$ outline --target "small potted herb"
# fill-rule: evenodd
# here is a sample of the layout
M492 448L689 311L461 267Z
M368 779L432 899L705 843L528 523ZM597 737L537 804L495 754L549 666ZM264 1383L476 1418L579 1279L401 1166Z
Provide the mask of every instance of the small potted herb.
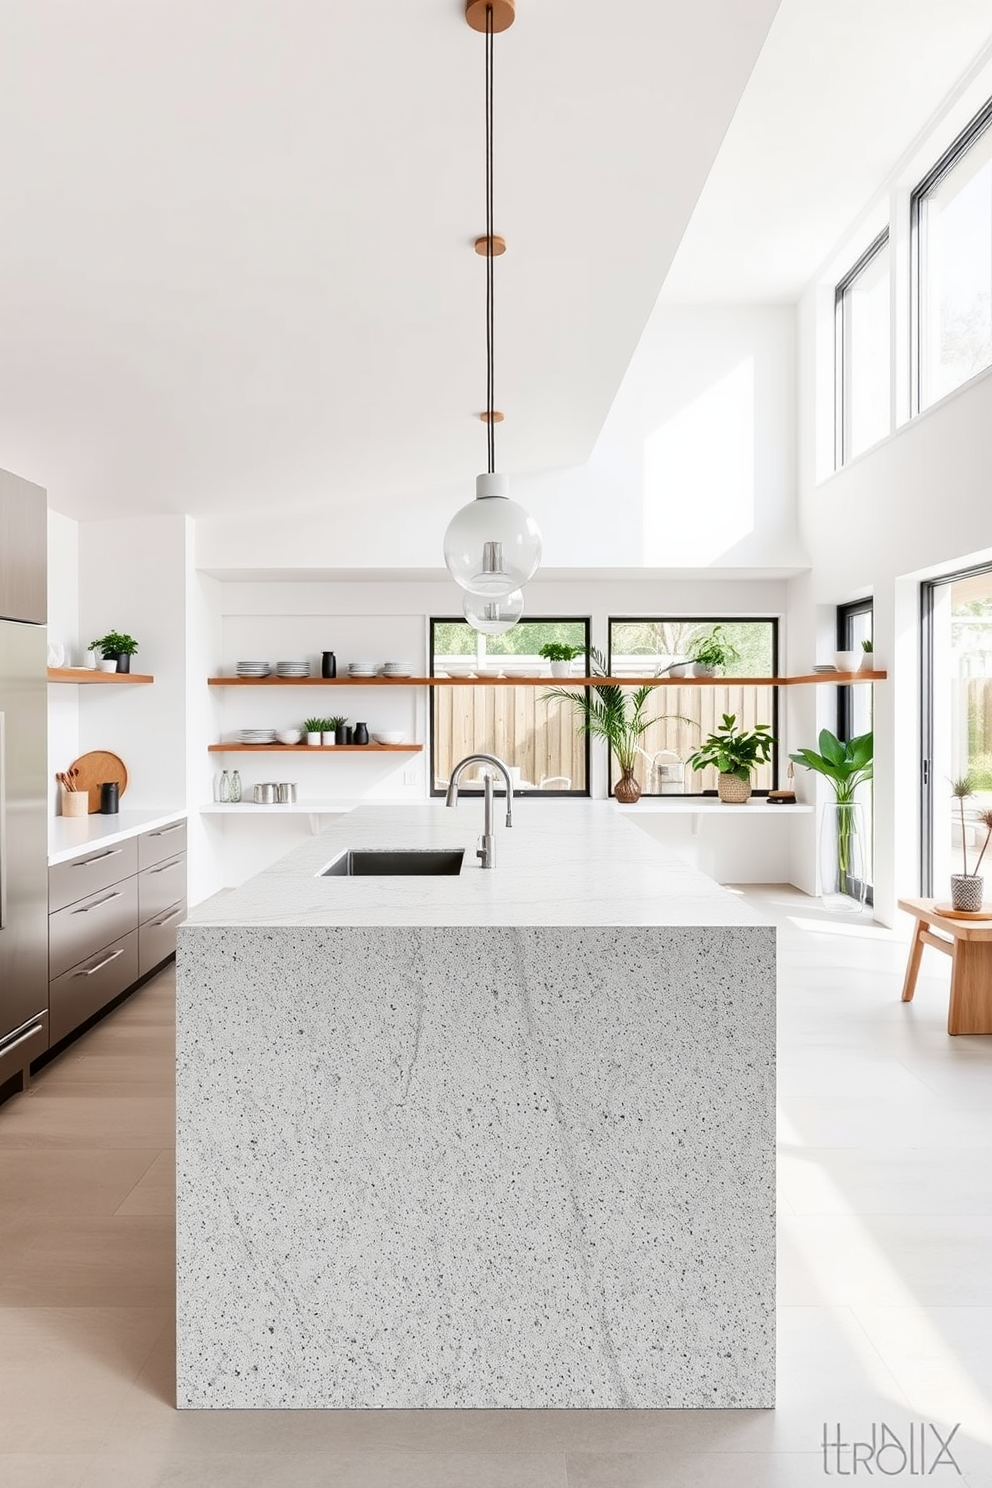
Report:
M337 738L337 730L343 730L346 723L346 716L336 715L322 721L322 739L324 745L333 745L340 742Z
M103 637L91 642L88 648L91 651L99 650L102 659L101 670L125 673L130 672L130 658L138 651L138 644L134 638L127 634L110 631Z
M770 734L770 724L756 724L753 731L736 730L736 715L722 715L722 723L718 730L709 736L688 762L695 771L714 766L718 769L718 796L723 803L745 804L751 796L751 777L756 766L769 762L776 739Z
M722 625L717 624L709 634L699 639L695 645L691 659L693 666L693 674L698 677L719 675L726 666L740 660L740 654L736 647L727 639Z
M320 746L322 742L322 733L324 726L324 720L319 717L312 717L304 720L303 729L306 735L306 742L308 746L315 747Z
M583 654L583 648L560 642L546 642L540 649L538 654L550 662L551 673L552 677L565 677L569 675L572 661Z
M874 664L873 643L872 639L864 639L861 644L863 654L861 662L861 670L870 671L874 669Z

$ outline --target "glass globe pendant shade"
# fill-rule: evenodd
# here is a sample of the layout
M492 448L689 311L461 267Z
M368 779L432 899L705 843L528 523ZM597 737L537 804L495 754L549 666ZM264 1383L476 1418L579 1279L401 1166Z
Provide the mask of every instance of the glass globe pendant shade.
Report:
M454 579L463 589L485 598L501 598L509 595L533 576L540 562L543 544L539 528L528 512L508 497L508 479L502 475L490 473L477 476L475 499L456 513L445 532L443 547L446 566Z
M508 595L497 598L488 598L467 592L463 604L463 612L469 625L478 632L489 635L502 634L513 628L521 617L524 607L523 591L517 590Z

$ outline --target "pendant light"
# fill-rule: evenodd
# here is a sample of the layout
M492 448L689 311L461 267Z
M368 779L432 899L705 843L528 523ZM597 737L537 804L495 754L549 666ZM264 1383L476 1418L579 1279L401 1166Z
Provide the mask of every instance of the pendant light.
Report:
M524 603L522 591L518 589L510 594L496 599L484 597L470 592L466 593L463 604L463 613L470 626L483 634L502 634L514 627L523 614Z
M485 64L486 235L474 245L486 257L487 406L483 417L487 427L488 469L476 479L476 498L456 513L444 534L444 558L451 575L462 588L484 600L505 600L534 574L541 559L542 541L538 525L524 508L509 499L507 477L495 471L495 425L502 417L494 406L494 258L505 250L505 243L493 234L493 43L494 31L507 29L514 19L514 0L466 0L466 18L472 29L486 32ZM478 617L484 613L477 604L471 612ZM466 617L473 623L466 603ZM508 615L511 606L503 604Z

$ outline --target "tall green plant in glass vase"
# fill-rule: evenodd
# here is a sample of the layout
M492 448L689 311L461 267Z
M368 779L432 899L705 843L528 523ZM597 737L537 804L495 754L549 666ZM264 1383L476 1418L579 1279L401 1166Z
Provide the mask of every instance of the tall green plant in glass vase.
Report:
M629 691L615 682L603 682L581 689L551 688L542 694L542 701L557 699L568 703L579 715L578 727L580 732L607 740L621 770L621 777L614 787L614 795L618 802L632 804L639 799L642 789L633 775L639 742L653 721L644 712L653 689L645 685ZM605 658L599 650L589 648L590 676L608 677Z
M860 807L855 798L858 787L873 778L873 736L871 732L842 742L828 729L822 729L819 736L819 752L804 748L789 756L790 760L820 774L833 788L835 800L833 809L822 814L820 828L820 859L822 887L825 894L833 892L855 898L862 906L865 900L867 874L862 860L864 835Z

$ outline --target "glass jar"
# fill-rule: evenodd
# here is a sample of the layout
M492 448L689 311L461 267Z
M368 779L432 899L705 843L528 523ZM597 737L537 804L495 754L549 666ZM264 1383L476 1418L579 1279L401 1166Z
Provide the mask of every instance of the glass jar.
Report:
M822 898L838 903L854 901L860 909L865 904L867 881L864 850L865 836L862 808L857 802L842 803L836 801L822 806L820 820L819 860Z
M240 803L242 799L242 786L239 771L236 769L231 771L230 780L230 800L232 804Z

